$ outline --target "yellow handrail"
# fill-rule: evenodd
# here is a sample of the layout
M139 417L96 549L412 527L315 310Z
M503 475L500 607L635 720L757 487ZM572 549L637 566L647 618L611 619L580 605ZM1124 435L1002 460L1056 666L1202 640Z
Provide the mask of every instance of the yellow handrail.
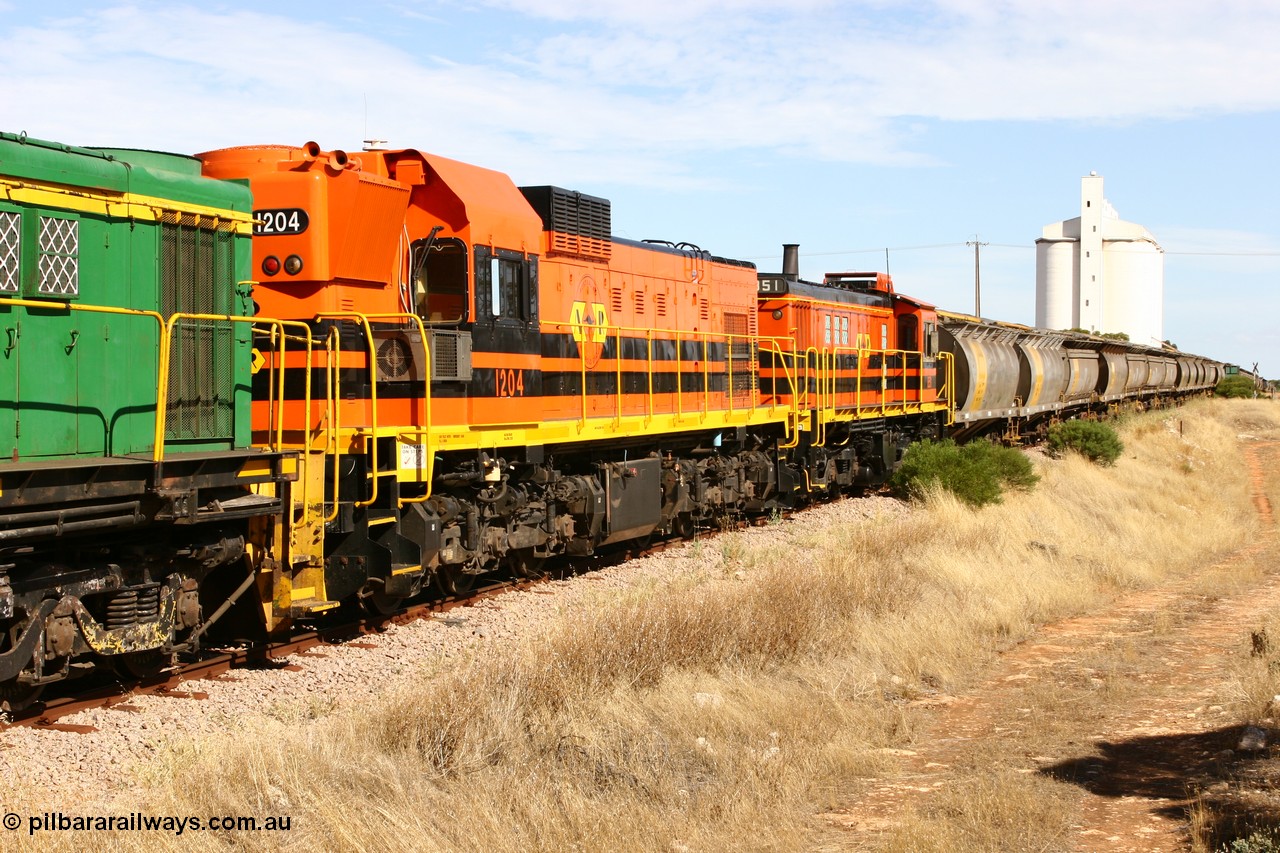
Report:
M683 420L683 389L682 350L680 340L680 332L676 329L674 338L676 357L675 362L676 366L675 377L676 423L681 423Z
M424 363L423 400L423 427L418 429L404 430L397 434L397 441L406 437L423 438L425 447L424 454L426 461L426 491L422 496L409 498L397 495L398 509L410 503L423 503L431 498L434 461L434 454L430 448L431 416L432 407L431 394L431 353L427 333L420 315L404 313L391 313L389 314L366 314L369 319L411 319L417 326L422 339Z
M358 322L364 329L369 348L368 352L369 356L368 368L371 376L370 392L371 450L370 455L371 479L372 483L370 497L366 500L353 501L353 506L358 507L371 506L378 498L378 471L379 465L377 441L378 413L376 370L376 353L371 326L367 315L356 312L321 312L316 315L316 319L352 320ZM335 502L339 499L335 491Z
M651 424L654 414L655 405L654 398L654 387L653 351L654 347L653 330L648 328L646 338L647 352L646 359L648 378L648 387L646 417L645 424L646 428Z
M10 305L54 311L61 310L118 315L148 317L156 321L158 325L157 331L161 352L157 360L157 409L153 457L154 461L163 461L163 418L164 406L160 405L160 388L167 387L167 382L161 382L161 362L166 326L164 316L158 312L145 310L91 305L81 303L55 302L9 297L0 297L0 305ZM163 378L167 380L167 373Z
M701 360L703 368L703 412L700 420L704 424L711 410L710 404L709 357L709 349L707 337L705 335L700 342L701 350Z
M336 520L340 512L339 490L340 486L340 461L342 453L340 442L340 394L339 385L340 377L338 359L340 344L337 327L331 325L326 336L326 351L327 355L326 368L327 383L331 396L330 401L332 405L327 443L333 458L333 508L331 512L326 513L323 519L325 524Z
M588 415L587 367L586 363L587 357L586 344L585 336L579 347L581 383L580 381L581 401L581 418L579 424L579 432L585 431L587 425Z
M769 351L776 356L775 362L782 370L786 378L790 401L788 415L784 423L785 442L779 445L779 449L788 449L798 446L799 440L798 422L799 408L798 404L799 396L796 388L799 375L798 354L793 351L784 351L778 339L770 338L764 340L769 345ZM776 408L776 400L780 395L775 385L770 409L772 413ZM789 355L793 364L788 365L787 360ZM794 375L791 368L796 367Z
M276 394L271 394L271 404L278 408L277 421L281 428L278 432L278 438L282 447L282 431L285 390L284 382L285 342L290 336L284 333L284 327L294 327L301 328L305 335L293 339L305 341L306 347L304 397L305 424L310 416L312 392L313 340L310 326L300 321L281 320L267 323L271 326L271 333L273 341L278 327L281 340L279 351L275 354L279 361L280 377L280 385L278 393L278 406ZM291 529L299 529L310 523L310 505L309 498L310 478L304 476L302 484L302 498L303 512L299 519L291 521ZM304 453L312 451L309 426L306 427Z
M944 381L945 399L947 406L947 426L953 425L955 421L956 402L954 398L954 354L947 352L940 352L937 356L942 359L945 365L944 374Z
M616 328L615 341L615 417L614 424L615 428L620 427L622 420L623 393L622 382L622 334L620 328Z
M157 392L156 445L153 459L157 462L163 461L164 439L166 428L168 389L168 382L171 365L173 331L179 322L185 320L256 324L261 324L279 330L282 339L278 369L280 378L279 393L283 396L284 380L284 325L295 325L297 321L285 321L268 318L196 313L177 312L170 316L164 326L160 348L160 363ZM276 412L276 440L274 444L268 442L268 447L276 451L283 449L283 405Z

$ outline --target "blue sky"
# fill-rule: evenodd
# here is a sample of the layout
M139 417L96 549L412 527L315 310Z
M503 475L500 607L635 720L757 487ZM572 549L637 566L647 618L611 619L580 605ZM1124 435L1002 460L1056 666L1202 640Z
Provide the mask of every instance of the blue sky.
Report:
M557 184L612 199L615 234L686 242L776 270L782 242L801 243L801 275L818 279L826 271L886 267L901 291L959 311L973 309L973 239L983 241L983 315L1018 322L1034 321L1035 241L1044 225L1079 214L1080 176L1098 171L1121 218L1146 225L1166 250L1164 335L1183 349L1280 373L1280 297L1280 5L1271 0L1101 2L1092 0L890 2L886 0L653 0L421 2L200 4L0 0L0 50L7 59L0 128L71 143L196 152L234 144L316 142L355 151L370 137L504 170L520 184Z

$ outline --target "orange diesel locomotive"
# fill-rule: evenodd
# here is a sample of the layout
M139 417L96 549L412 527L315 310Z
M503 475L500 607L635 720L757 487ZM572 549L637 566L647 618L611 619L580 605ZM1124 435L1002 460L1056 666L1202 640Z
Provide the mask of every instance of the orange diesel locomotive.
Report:
M258 585L271 628L356 598L385 610L431 581L454 593L480 574L505 566L522 575L536 574L549 555L586 555L609 543L668 533L691 535L700 523L739 512L765 512L884 476L909 440L937 433L949 416L932 308L895 295L886 276L835 275L819 286L797 280L793 254L783 275L758 276L752 264L713 256L693 245L630 241L611 237L609 201L555 187L517 187L503 174L415 150L378 150L349 155L308 145L233 148L199 155L208 177L248 180L255 198L254 293L259 316L284 319L257 342L254 427L263 442L298 450L302 472L287 515L262 536Z

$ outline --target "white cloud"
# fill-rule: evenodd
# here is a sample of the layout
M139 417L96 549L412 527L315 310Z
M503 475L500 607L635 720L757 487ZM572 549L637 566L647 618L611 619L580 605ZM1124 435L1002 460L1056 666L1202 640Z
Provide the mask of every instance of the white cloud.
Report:
M931 160L913 148L910 128L918 117L958 120L1089 118L1119 120L1280 107L1280 65L1272 60L1272 45L1280 41L1280 6L1246 0L1216 4L1047 0L1036 4L947 0L915 4L811 0L780 7L764 0L606 0L571 5L553 0L493 0L464 7L493 26L489 55L477 56L432 39L440 27L426 26L414 53L333 24L250 11L213 11L187 6L116 6L0 30L0 48L10 61L0 112L34 134L87 142L120 140L185 149L246 142L246 138L288 142L298 133L354 144L355 127L396 144L417 144L514 169L573 156L578 178L624 174L647 183L690 184L682 159L691 153L760 149L834 161L919 165ZM429 10L389 7L403 27L458 13L457 5Z

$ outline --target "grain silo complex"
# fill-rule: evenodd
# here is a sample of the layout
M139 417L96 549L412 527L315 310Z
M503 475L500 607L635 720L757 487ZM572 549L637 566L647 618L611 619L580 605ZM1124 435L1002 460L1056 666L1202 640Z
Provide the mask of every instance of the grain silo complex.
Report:
M1126 333L1132 342L1159 346L1163 338L1163 251L1152 234L1141 225L1121 220L1103 194L1103 178L1094 173L1082 179L1081 216L1044 227L1041 238L1037 240L1037 293L1036 326L1052 329L1080 328L1097 333Z

